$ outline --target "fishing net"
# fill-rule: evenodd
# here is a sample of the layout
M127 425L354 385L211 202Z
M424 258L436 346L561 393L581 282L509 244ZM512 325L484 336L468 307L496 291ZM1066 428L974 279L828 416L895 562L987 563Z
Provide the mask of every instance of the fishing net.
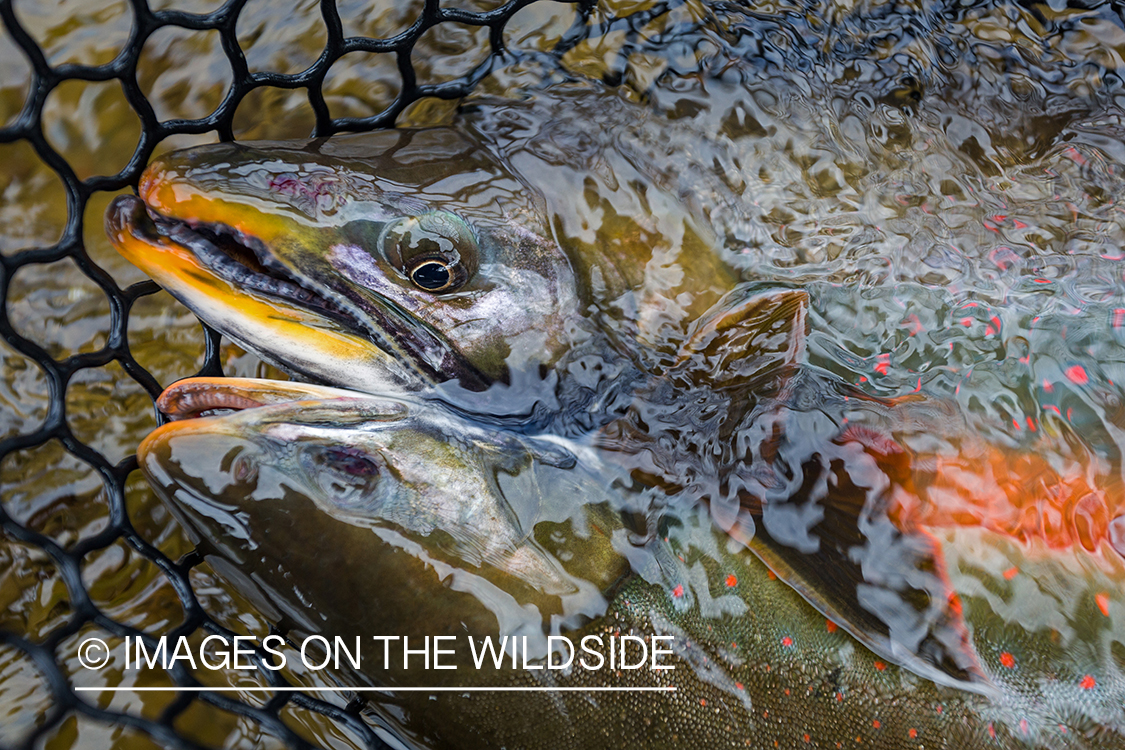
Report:
M237 613L220 622L201 600L215 580L200 572L201 556L170 538L152 518L164 512L134 500L145 491L131 445L112 446L107 423L92 423L71 395L89 386L89 372L112 370L154 399L169 382L192 371L158 377L137 357L138 342L128 334L146 300L160 290L149 280L123 285L88 248L99 233L107 196L134 187L155 150L192 142L189 136L216 133L222 139L270 135L271 104L292 93L306 98L314 137L389 126L415 103L457 100L502 66L514 76L546 82L560 73L559 61L585 39L620 28L627 35L668 8L646 4L624 20L595 12L589 3L545 3L566 22L549 46L520 47L504 36L507 23L534 0L466 9L431 0L388 11L399 23L380 37L380 28L374 9L326 0L305 10L316 26L305 41L320 53L309 65L287 72L266 69L246 51L247 40L270 34L270 16L289 12L279 4L265 9L236 0L204 13L157 9L135 0L109 24L105 6L25 8L0 0L5 71L27 64L26 96L20 101L3 88L8 122L0 131L0 146L32 151L61 184L56 226L66 223L57 242L32 247L21 242L22 224L50 222L51 217L24 215L18 201L4 200L5 245L0 254L0 332L6 345L0 460L2 475L0 586L0 724L0 746L200 747L221 744L305 747L319 745L384 747L360 701L297 692L259 693L260 701L227 692L164 692L151 699L75 691L76 686L98 684L76 664L78 643L95 634L116 648L126 638L139 638L152 650L159 636L236 635ZM49 112L60 92L83 84L121 97L139 121L139 133L127 163L112 175L96 172L108 148L122 162L130 144L115 132L98 132L100 153L79 154L60 148ZM86 342L62 342L75 321L43 308L37 320L14 320L12 310L28 300L27 286L48 286L55 268L69 260L83 276L81 285L60 282L57 293L70 298L100 291L109 305L107 330L89 331ZM158 95L148 65L194 33L212 39L213 60L230 68L207 93L219 102L199 117L179 117L199 88L189 72L175 80L175 61L163 63L174 79ZM80 34L85 23L91 34L121 34L120 51L110 59L60 55L58 34ZM123 414L141 413L151 428L163 418L131 387L106 393L102 404ZM183 613L137 619L134 611L155 589L170 590ZM223 373L223 345L218 334L204 327L200 374ZM336 86L336 113L325 93L326 77L382 64L376 75L355 74L351 93ZM179 663L147 684L201 688L198 674ZM285 674L263 669L259 652L253 676L226 676L260 686L289 686ZM155 569L147 584L113 579L137 555ZM72 128L94 128L106 105L100 98L84 110L79 96ZM99 485L86 494L65 488L67 474L85 475ZM73 14L66 28L44 33L41 14ZM64 488L38 506L20 505L47 485ZM101 504L88 524L78 505ZM304 65L273 59L274 69ZM21 173L8 181L38 179Z

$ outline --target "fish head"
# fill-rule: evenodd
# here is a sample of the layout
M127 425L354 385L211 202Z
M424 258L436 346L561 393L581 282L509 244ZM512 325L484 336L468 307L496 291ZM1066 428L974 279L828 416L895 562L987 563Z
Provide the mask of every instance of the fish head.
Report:
M566 256L553 239L542 199L515 176L494 153L455 129L437 128L417 131L393 130L302 143L282 142L225 143L169 153L155 160L142 175L138 197L122 195L113 202L106 216L106 232L119 251L221 332L307 379L375 392L392 387L419 390L450 379L473 391L510 378L511 370L552 365L568 347L568 328L578 308L574 275Z
M411 633L411 622L445 623L454 632L507 633L526 628L539 631L552 616L580 620L600 614L607 603L601 591L621 570L595 581L565 565L540 545L532 533L540 521L553 518L552 528L579 523L583 501L564 477L576 460L563 446L534 444L519 436L483 429L409 399L392 399L304 384L202 377L171 386L161 398L160 407L174 418L143 441L138 452L140 466L152 486L199 541L233 573L231 578L267 593L244 592L269 612L277 606L307 631L345 633L362 625L368 633L379 622L391 632ZM603 536L606 565L618 560Z

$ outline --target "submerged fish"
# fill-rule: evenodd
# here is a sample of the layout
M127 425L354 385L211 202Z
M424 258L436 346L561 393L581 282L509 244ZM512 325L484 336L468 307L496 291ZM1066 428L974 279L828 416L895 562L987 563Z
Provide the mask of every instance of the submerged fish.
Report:
M1125 609L1112 597L1125 579L1125 562L1104 547L1041 553L982 528L933 529L945 552L943 562L987 690L967 690L924 679L862 645L786 585L696 503L654 511L616 468L582 445L485 429L427 405L308 386L247 381L195 380L175 385L162 396L162 407L180 420L158 429L140 446L141 467L158 492L200 539L220 571L288 629L290 636L455 635L460 639L526 635L534 645L530 666L544 666L546 637L671 636L670 670L551 670L472 663L463 643L453 671L402 670L367 661L355 678L377 686L550 687L674 687L676 692L538 692L398 694L381 714L404 734L432 747L586 748L591 747L833 747L925 748L1125 747L1125 683L1118 652L1125 639ZM839 442L841 459L848 445L889 450L855 431Z

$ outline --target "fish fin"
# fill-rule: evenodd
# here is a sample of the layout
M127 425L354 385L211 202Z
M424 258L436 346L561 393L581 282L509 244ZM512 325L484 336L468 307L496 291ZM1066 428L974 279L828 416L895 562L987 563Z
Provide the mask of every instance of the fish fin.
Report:
M765 377L796 365L804 352L807 329L808 293L802 290L775 289L746 296L744 287L729 292L711 311L692 324L670 374L696 387L729 388L755 384Z
M782 579L825 616L845 629L874 653L936 683L988 694L992 689L973 651L958 599L949 580L940 542L923 529L899 530L887 516L884 506L896 483L878 465L878 456L872 457L862 445L852 441L851 446L831 444L802 462L800 488L784 499L745 498L741 506L757 517L752 537L739 539Z

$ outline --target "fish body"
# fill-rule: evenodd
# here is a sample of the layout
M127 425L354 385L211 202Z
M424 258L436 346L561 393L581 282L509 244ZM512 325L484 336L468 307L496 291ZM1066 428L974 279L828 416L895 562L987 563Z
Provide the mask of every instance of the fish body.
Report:
M529 636L532 666L544 666L546 636L637 636L647 643L670 635L669 670L545 669L473 664L463 640L452 671L365 667L350 678L373 686L676 688L667 692L532 692L399 694L385 719L427 746L548 748L831 747L860 744L883 748L1125 748L1125 684L1115 655L1125 633L1125 609L1103 595L1118 590L1125 568L1116 554L1022 545L980 527L936 530L986 690L937 683L871 650L814 607L717 522L702 503L653 508L659 494L637 492L622 469L580 444L490 430L418 402L328 391L312 386L234 381L185 381L166 392L161 405L175 417L233 408L232 414L177 421L158 429L141 446L139 463L152 485L201 541L211 560L296 639L304 634L474 637Z

